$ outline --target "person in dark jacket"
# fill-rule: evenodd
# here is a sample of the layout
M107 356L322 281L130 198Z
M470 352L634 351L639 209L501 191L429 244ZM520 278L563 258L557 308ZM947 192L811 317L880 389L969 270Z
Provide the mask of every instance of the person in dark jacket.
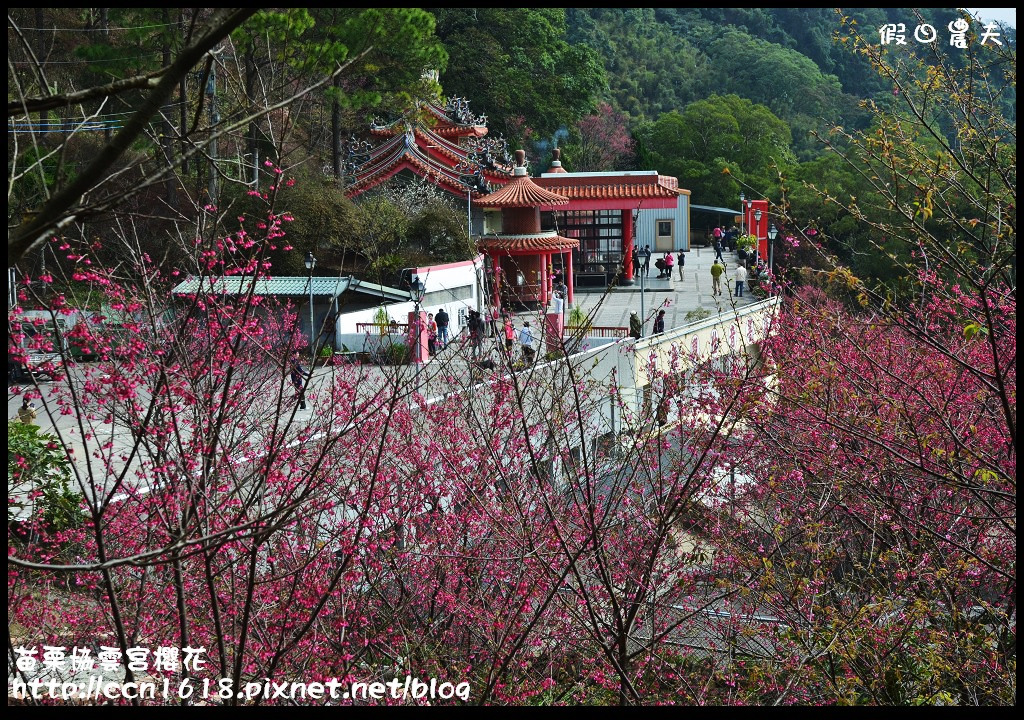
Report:
M307 409L305 397L305 382L311 375L302 365L297 353L292 359L290 376L290 380L296 391L296 397L300 411Z
M437 326L437 338L438 350L443 350L447 344L449 339L449 316L442 307L435 317L434 320Z
M478 357L482 348L482 340L484 332L484 323L482 317L478 311L474 310L470 310L468 324L471 354L474 359Z
M654 334L658 334L664 332L665 328L665 310L660 310L654 322L653 331Z

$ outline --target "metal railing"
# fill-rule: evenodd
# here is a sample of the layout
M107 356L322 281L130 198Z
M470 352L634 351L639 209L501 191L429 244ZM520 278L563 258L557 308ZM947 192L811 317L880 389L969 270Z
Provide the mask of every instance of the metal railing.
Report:
M390 323L386 324L376 323L356 323L356 333L368 333L372 335L403 334L408 332L409 323Z
M577 337L581 336L592 337L621 338L628 336L628 328L624 327L610 326L577 326L565 325L563 335Z

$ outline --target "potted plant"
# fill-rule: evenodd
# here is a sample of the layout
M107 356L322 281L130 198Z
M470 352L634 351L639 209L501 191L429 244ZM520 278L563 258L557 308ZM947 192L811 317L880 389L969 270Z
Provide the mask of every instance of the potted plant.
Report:
M333 347L328 343L326 343L320 348L319 353L318 362L322 365L327 365L331 363L334 353Z
M744 259L753 251L757 244L757 237L751 234L747 234L737 238L736 243L737 256L741 259Z
M381 364L386 365L404 365L409 364L411 357L411 353L408 347L404 343L394 342L381 349L380 358Z
M374 316L373 323L377 326L379 334L382 336L388 334L393 321L384 307L379 307Z
M578 305L569 310L566 325L566 329L571 336L578 337L583 337L592 329L592 323L588 315Z

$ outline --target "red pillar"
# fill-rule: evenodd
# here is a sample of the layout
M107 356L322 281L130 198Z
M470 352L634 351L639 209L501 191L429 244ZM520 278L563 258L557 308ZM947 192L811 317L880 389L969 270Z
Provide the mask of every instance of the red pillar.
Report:
M767 260L768 251L767 230L769 223L769 202L765 199L749 200L744 208L744 217L748 233L755 236L757 240L756 248L759 260ZM755 218L758 211L762 212L760 222Z
M548 286L549 278L548 271L549 253L544 253L540 256L542 265L541 267L540 290L540 303L542 308L546 308L548 300Z
M545 346L549 350L561 347L564 330L564 315L560 313L545 314L544 332Z
M566 280L566 283L568 287L568 293L567 300L570 305L574 302L574 277L572 259L572 250L570 249L567 253Z
M623 237L623 252L624 284L633 284L635 268L633 268L632 256L634 247L634 229L633 216L630 210L626 209L622 211Z
M426 328L426 312L420 311L418 315L412 311L408 312L409 334L409 344L412 362L417 363L425 363L429 357L429 335Z

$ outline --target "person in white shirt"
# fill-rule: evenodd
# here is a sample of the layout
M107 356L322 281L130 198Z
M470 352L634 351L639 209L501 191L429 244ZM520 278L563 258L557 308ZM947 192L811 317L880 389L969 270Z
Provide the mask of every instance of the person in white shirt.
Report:
M524 321L523 326L519 334L519 342L522 348L523 358L525 362L529 363L533 361L536 352L534 347L535 337L529 321Z
M735 295L738 297L742 297L744 293L743 291L747 278L747 272L744 265L740 262L737 266L734 272L735 288Z

